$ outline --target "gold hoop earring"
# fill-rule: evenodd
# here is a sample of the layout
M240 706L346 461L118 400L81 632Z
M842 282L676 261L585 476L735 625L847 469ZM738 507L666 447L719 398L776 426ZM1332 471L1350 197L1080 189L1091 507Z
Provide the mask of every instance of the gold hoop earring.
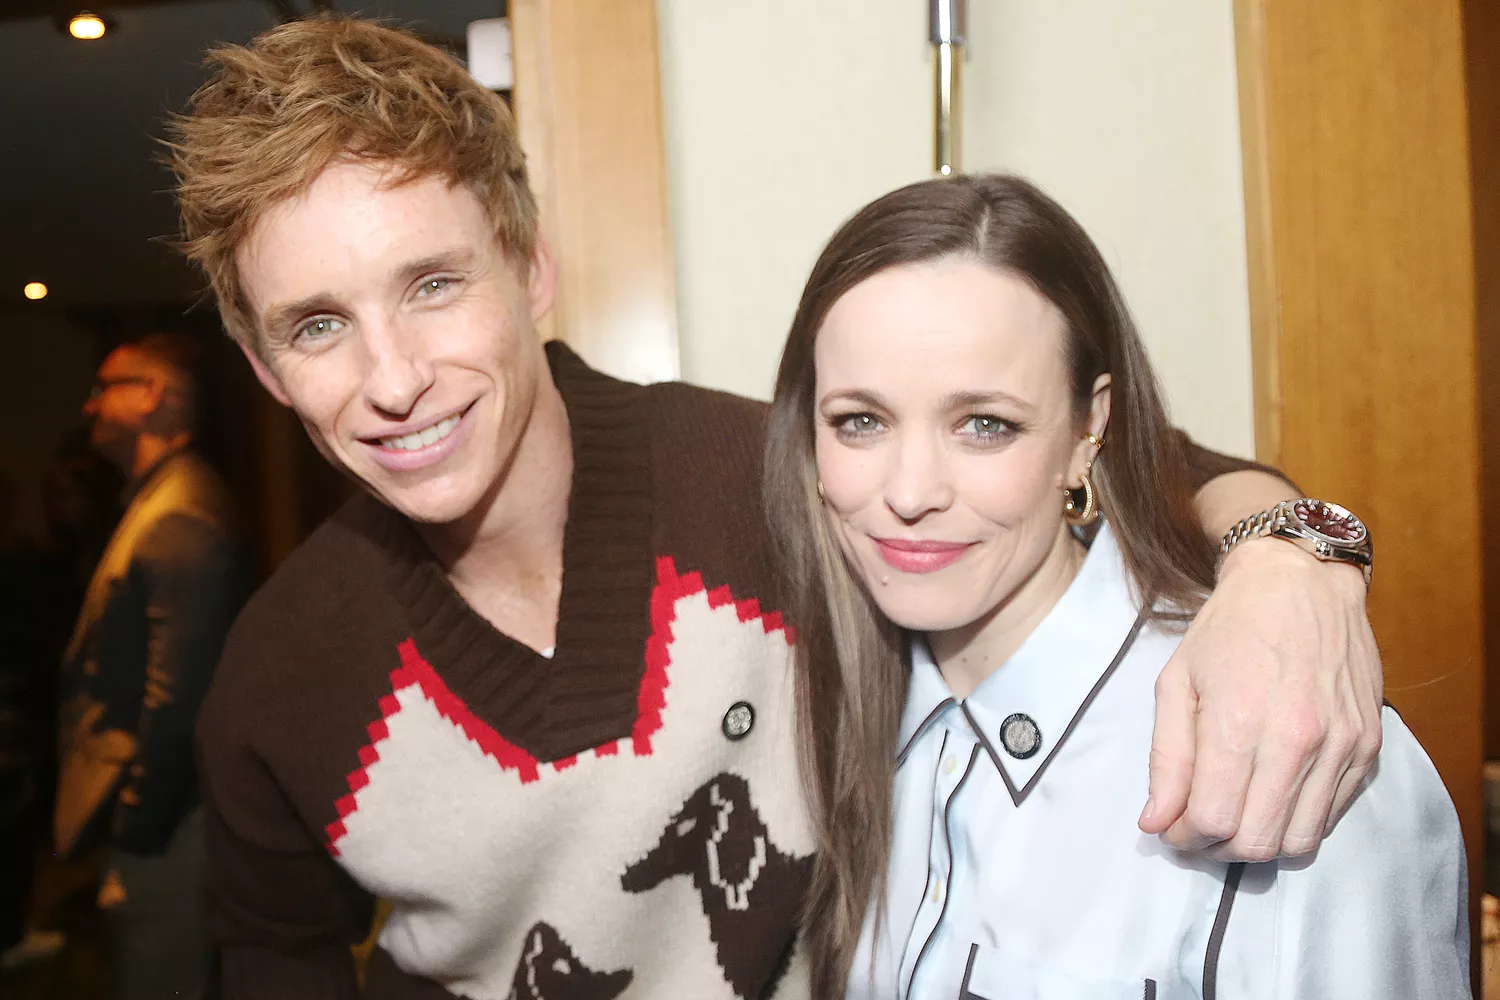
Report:
M822 483L821 479L818 479L816 488L817 494L820 501L824 501L826 500L824 484Z
M1085 471L1081 477L1081 486L1076 489L1063 488L1065 500L1063 507L1065 520L1071 525L1077 527L1085 526L1097 520L1100 514L1093 484L1089 472ZM1084 492L1084 498L1081 507L1077 502L1074 495L1080 489Z

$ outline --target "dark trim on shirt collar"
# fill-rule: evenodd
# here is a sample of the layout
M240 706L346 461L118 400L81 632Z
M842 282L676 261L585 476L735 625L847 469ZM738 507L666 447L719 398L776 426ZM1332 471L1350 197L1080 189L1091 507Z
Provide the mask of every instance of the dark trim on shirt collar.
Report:
M1013 784L1001 758L986 734L965 703L960 703L960 707L1003 780L1015 805L1019 807L1033 790L1107 682L1127 655L1150 615L1150 609L1142 609L1111 662L1085 698L1061 735L1053 745L1047 756L1037 768L1026 785L1019 789Z
M951 696L946 698L936 706L932 710L918 726L898 754L897 758L896 767L899 771L917 741L947 708L956 703L956 699Z

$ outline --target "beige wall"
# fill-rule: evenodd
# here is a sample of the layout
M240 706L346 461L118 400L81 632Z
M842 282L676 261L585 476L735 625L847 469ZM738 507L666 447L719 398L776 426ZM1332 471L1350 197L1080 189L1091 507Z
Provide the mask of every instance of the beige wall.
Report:
M925 175L930 157L923 139L930 122L925 11L920 0L762 0L752 3L658 0L669 185L675 244L683 378L761 398L768 397L779 353L801 286L824 241L844 218L874 196Z
M1178 421L1215 447L1249 456L1253 448L1243 213L1230 0L1136 0L1128 5L1078 0L972 0L970 14L965 167L1018 169L1050 190L1087 225L1115 269L1148 340ZM782 339L808 268L837 224L868 199L931 172L932 67L922 0L765 0L754 5L659 0L667 151L677 268L683 377L760 398L768 395Z

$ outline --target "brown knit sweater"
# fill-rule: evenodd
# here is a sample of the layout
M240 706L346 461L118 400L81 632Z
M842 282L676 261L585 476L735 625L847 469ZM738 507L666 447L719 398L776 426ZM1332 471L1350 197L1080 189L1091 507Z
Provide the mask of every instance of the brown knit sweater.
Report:
M498 632L464 602L406 521L370 497L360 496L316 532L254 598L234 628L198 726L225 997L334 1000L358 995L348 946L366 936L375 895L393 903L367 976L366 996L396 998L731 998L807 996L807 975L794 942L811 840L792 748L791 630L782 622L759 502L764 407L743 399L678 384L639 387L595 373L559 344L547 354L569 415L575 460L555 656L549 659ZM1227 469L1195 451L1198 477Z

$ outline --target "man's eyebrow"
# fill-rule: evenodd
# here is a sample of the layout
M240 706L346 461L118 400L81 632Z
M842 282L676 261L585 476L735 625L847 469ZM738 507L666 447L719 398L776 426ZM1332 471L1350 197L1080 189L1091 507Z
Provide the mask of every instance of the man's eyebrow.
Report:
M475 254L469 247L455 247L431 254L403 264L394 272L398 281L404 285L429 272L447 269L469 269L474 266ZM296 301L276 306L267 311L264 322L267 331L278 331L306 316L322 312L339 312L341 307L330 294L319 293Z
M288 326L305 316L323 312L338 312L339 308L335 300L324 292L300 300L276 306L267 311L264 321L264 328L269 332L282 331Z
M405 285L428 272L444 270L465 270L473 268L476 258L474 251L468 247L460 246L440 251L404 264L395 272L401 284Z

